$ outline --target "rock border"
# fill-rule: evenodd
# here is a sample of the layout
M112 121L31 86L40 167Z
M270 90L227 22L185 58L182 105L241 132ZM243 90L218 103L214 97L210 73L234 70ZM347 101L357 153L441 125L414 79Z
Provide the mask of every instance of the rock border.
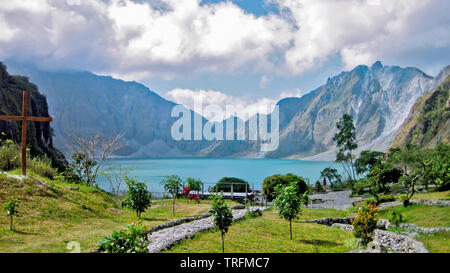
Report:
M384 247L392 250L396 252L405 253L429 253L429 250L420 242L410 237L404 235L400 235L393 232L377 229L376 228L375 233L374 240ZM336 227L342 230L353 231L353 225L341 224L336 223L331 226ZM365 251L360 251L358 250L354 252L367 252Z
M420 199L422 200L412 200L411 199L410 204L421 204L431 206L435 206L446 207L450 206L450 200L448 199L425 200ZM378 209L383 209L391 207L403 205L403 203L398 201L393 201L395 202L390 202L382 203L378 205Z

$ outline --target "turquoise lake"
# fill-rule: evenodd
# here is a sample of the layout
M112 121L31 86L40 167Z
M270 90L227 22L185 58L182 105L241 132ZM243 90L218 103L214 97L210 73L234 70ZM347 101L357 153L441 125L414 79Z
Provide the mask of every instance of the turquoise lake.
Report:
M334 167L343 175L343 171L341 165L335 162L325 162L277 159L235 159L187 158L178 158L174 159L110 159L106 161L105 167L119 165L125 168L135 168L129 175L147 183L149 191L161 193L162 189L159 183L166 175L179 175L183 180L189 177L200 178L205 184L205 192L209 186L211 186L225 176L232 177L237 177L245 180L257 190L261 190L264 178L276 174L283 174L292 173L303 177L313 183L320 178L320 172L327 167ZM109 184L103 177L99 177L97 181L100 187L105 190L110 190Z

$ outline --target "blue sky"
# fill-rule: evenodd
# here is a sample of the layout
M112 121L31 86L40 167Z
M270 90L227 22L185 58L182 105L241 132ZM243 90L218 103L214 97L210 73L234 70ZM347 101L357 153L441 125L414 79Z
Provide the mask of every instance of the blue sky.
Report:
M262 103L275 103L285 96L300 96L324 84L328 78L361 64L370 65L379 60L385 65L414 66L433 76L450 62L450 2L446 0L234 0L66 0L57 1L36 0L0 0L0 59L17 58L32 61L41 66L54 69L66 68L91 71L95 73L143 83L163 97L191 107L191 99L202 94L212 102L224 105L238 102L251 108Z

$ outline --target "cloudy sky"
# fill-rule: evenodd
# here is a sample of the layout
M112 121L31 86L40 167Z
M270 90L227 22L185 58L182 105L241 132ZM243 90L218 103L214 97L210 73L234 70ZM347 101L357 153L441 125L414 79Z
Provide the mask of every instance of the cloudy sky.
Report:
M240 103L252 108L261 103L274 102L285 96L300 96L326 82L327 78L360 64L372 65L377 59L387 65L414 66L433 76L450 62L450 0L219 0L0 0L0 59L15 58L30 60L44 67L86 70L122 79L139 81L164 97L189 106L194 97L203 97L217 104Z

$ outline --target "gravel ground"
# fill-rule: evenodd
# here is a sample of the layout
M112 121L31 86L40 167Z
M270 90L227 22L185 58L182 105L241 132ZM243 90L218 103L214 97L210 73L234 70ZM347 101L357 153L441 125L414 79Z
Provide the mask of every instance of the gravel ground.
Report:
M317 194L309 195L310 202L314 199L320 199L324 201L323 203L311 204L308 205L308 208L326 208L345 209L351 207L352 207L352 203L354 202L354 199L350 197L351 193L351 190L348 190L344 191L338 191L321 194Z

